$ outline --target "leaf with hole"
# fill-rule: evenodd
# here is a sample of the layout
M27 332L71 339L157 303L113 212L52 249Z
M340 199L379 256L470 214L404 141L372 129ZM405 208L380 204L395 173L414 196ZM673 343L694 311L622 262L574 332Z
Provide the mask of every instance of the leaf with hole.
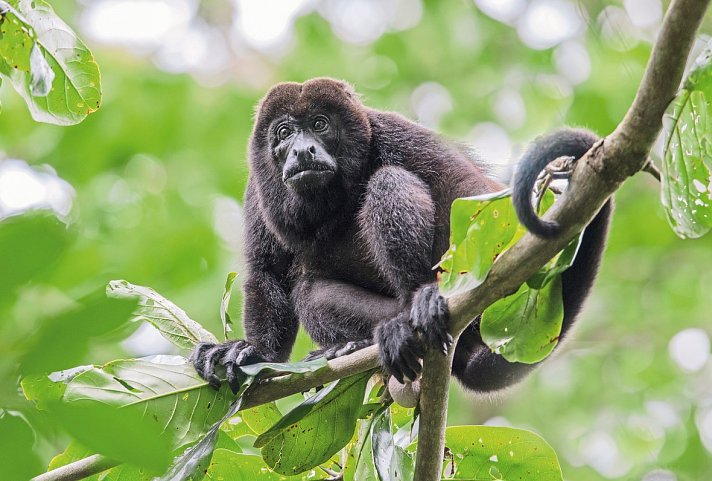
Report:
M497 257L507 248L517 232L518 222L511 200L509 190L487 195L457 199L453 202L450 215L451 221L450 247L438 265L442 270L439 280L440 289L443 295L448 296L471 289L482 283Z
M226 386L215 392L195 371L191 363L181 356L152 356L140 359L112 361L102 366L95 366L77 375L67 382L61 400L68 404L84 400L94 400L116 407L141 406L145 423L155 425L171 439L171 446L177 447L193 442L203 436L206 431L223 417L234 398ZM46 401L42 393L33 390L25 393L39 401ZM47 398L54 398L57 390L47 392Z
M556 454L549 444L536 434L525 430L506 427L484 426L453 426L446 429L446 445L451 454L450 460L446 460L443 479L477 481L490 481L494 480L509 481L562 481L562 474Z
M275 471L281 474L292 475L301 473L327 461L350 441L354 432L358 414L363 401L368 380L372 372L366 372L345 378L328 385L288 413L282 419L266 432L259 436L255 442L255 447L261 447L263 459Z
M22 96L35 120L60 125L72 125L78 123L99 108L101 100L100 79L99 69L91 53L71 28L62 21L48 4L41 0L13 0L9 2L0 0L1 19L0 30L2 37L0 41L0 73L8 79L18 93Z

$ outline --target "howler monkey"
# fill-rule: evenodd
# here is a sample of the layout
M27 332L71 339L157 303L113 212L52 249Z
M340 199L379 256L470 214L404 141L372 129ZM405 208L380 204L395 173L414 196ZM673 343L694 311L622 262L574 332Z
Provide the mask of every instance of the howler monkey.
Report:
M221 383L214 368L224 365L231 388L236 389L239 377L236 366L262 361L287 361L300 323L321 349L311 355L343 356L377 341L383 366L398 380L415 379L421 370L420 359L428 345L444 351L453 340L447 332L448 308L436 284L436 271L432 270L448 247L450 206L456 198L499 191L504 187L484 174L481 164L460 147L400 115L367 108L347 83L321 77L302 83L281 83L270 90L259 105L248 152L251 172L245 197L247 275L244 284L244 327L246 339L198 346L192 356L196 370L216 388ZM522 223L535 234L546 238L557 234L557 225L539 220L531 204L531 193L536 177L549 161L561 156L581 157L598 139L585 130L563 130L537 140L522 160L512 188L515 206ZM509 362L489 350L479 335L479 319L475 319L458 340L452 371L464 386L475 391L493 391L507 386L522 378L534 366ZM607 203L586 229L575 263L563 273L564 335L573 322L593 282L605 242L611 207Z

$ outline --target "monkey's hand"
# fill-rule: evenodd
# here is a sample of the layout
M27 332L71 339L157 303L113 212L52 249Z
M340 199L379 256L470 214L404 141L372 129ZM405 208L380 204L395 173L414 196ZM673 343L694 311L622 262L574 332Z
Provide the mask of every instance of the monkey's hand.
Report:
M349 342L311 351L304 359L306 361L314 360L320 357L324 357L329 360L344 356L374 344L371 339L364 339L362 340Z
M244 340L236 340L219 344L205 343L199 343L189 358L199 375L206 380L216 390L220 388L221 382L219 375L224 371L230 388L234 394L238 391L244 376L238 367L244 365L262 362L266 360L258 351L256 347Z
M446 299L440 295L437 283L426 285L417 291L414 296L410 313L410 321L413 328L420 336L424 343L435 349L439 350L446 354L453 341L452 337L448 332L449 311Z
M425 350L419 336L412 326L409 317L405 312L377 326L375 333L375 339L379 345L381 364L402 384L406 378L412 381L417 379L422 370L421 359L424 354Z

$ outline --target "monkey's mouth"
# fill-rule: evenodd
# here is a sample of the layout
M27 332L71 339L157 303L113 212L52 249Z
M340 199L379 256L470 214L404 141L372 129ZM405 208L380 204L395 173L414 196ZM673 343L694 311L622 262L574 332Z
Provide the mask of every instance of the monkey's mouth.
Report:
M335 175L335 171L328 166L321 164L310 164L300 166L285 173L284 180L285 184L291 188L297 191L322 187L328 184Z

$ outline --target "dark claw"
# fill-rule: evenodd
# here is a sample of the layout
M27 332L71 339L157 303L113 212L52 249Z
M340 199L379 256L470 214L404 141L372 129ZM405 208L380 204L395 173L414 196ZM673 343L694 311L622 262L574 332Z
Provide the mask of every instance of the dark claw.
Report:
M385 322L378 327L375 334L376 339L379 345L381 362L388 372L392 374L401 384L405 378L415 381L422 370L420 360L423 356L424 350L420 340L410 323L407 315L402 314Z
M436 286L432 285L427 285L420 290L415 294L410 314L410 321L413 327L426 344L446 354L452 342L452 337L447 331L447 325L449 317L449 313L446 299L441 296Z
M256 347L243 340L236 340L220 344L202 343L197 345L190 359L199 375L208 382L210 386L217 390L221 387L220 375L225 372L230 389L235 393L239 390L240 384L244 381L245 376L238 366L260 362L265 360L259 353Z

